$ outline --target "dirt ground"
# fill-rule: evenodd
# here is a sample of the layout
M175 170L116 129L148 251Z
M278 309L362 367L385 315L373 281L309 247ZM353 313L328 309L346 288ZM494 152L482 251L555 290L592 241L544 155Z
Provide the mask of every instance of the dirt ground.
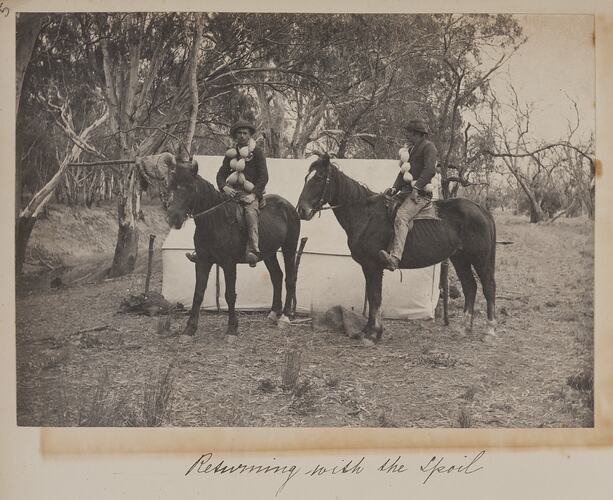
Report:
M264 313L243 313L239 316L241 335L235 343L227 343L223 336L226 319L224 313L203 313L196 337L167 336L181 331L187 318L183 313L173 313L168 326L163 318L118 313L122 298L144 291L144 257L134 275L105 281L99 272L109 260L107 247L100 248L104 261L78 254L58 289L48 284L61 270L49 268L45 274L30 275L17 293L17 415L19 425L36 426L100 425L105 426L302 426L451 427L589 427L593 425L593 224L585 219L559 219L552 224L529 225L524 218L496 213L499 239L513 241L513 245L498 246L497 268L499 340L491 344L479 340L485 330L484 299L479 291L474 335L460 337L462 297L450 302L450 327L444 327L441 320L386 321L382 342L370 349L337 332L314 330L306 318L282 330L268 323ZM63 224L56 219L43 224L32 237L48 263L62 261L44 242L45 225ZM161 291L161 268L158 251L151 289ZM143 231L161 231L163 217L158 213ZM146 237L141 237L141 256L145 255ZM98 229L100 239L113 227ZM30 255L30 272L37 257Z

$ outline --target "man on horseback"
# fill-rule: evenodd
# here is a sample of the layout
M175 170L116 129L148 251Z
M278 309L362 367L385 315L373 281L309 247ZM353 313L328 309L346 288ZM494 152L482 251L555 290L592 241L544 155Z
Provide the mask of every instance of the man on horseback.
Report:
M239 120L230 128L230 135L236 142L235 148L229 149L217 174L216 179L219 190L236 199L244 208L247 229L248 241L246 255L246 260L251 267L255 267L260 257L259 247L258 222L259 211L263 206L263 197L268 179L268 174L265 154L252 137L257 132L253 125L244 120Z
M379 256L386 269L393 271L399 267L408 233L413 225L412 219L431 202L431 194L424 190L436 173L437 153L435 145L426 138L429 131L426 123L420 119L413 119L408 122L405 128L409 145L409 161L410 167L409 171L413 180L405 181L403 172L399 173L392 188L387 189L385 193L390 196L396 195L405 197L397 211L394 222L394 236L388 250L380 250Z

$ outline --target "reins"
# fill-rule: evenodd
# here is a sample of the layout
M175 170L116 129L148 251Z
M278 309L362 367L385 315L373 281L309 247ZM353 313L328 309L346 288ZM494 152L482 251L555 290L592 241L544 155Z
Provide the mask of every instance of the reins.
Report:
M214 211L226 203L232 200L229 198L214 206L206 210L190 216L194 219L206 215Z

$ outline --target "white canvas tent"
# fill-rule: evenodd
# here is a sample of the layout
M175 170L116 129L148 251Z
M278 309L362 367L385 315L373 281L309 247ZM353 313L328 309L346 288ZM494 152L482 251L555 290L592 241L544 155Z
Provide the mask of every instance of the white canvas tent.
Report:
M341 305L361 312L363 307L365 283L361 268L350 256L346 236L331 210L323 213L309 222L301 221L301 237L309 237L300 264L297 287L297 311L324 310L335 305ZM439 265L428 268L391 273L386 271L384 275L383 298L383 317L388 318L433 318L439 295L438 285L440 269ZM190 218L181 230L171 230L163 245L163 283L162 292L167 300L191 304L195 281L194 264L187 260L185 252L193 250L194 223ZM237 274L237 308L245 310L268 310L272 301L272 287L266 267L261 263L254 269L239 264ZM303 184L305 175L312 160L267 159L270 180L266 192L280 194L296 205ZM398 169L396 160L350 160L337 160L342 171L378 192L390 186ZM213 183L222 159L217 156L196 156L201 176ZM216 274L214 266L210 276L202 308L216 309ZM223 273L220 269L220 307L225 309ZM279 254L281 267L284 262Z

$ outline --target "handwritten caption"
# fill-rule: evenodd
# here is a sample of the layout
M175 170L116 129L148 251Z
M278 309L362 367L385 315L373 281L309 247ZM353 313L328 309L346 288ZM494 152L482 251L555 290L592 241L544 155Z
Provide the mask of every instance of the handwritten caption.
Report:
M420 464L407 462L401 455L388 457L377 463L368 463L365 456L349 459L343 459L333 465L316 464L312 466L300 466L296 464L279 463L275 457L268 463L229 463L225 459L217 457L212 453L203 454L185 471L185 476L196 475L232 475L237 476L252 475L274 476L280 478L280 484L276 492L275 497L279 495L291 481L298 477L315 478L330 476L357 476L368 470L374 470L377 475L398 475L402 474L411 475L416 474L421 484L426 485L435 478L451 477L459 474L467 476L484 470L484 457L487 452L483 450L474 455L464 455L462 460L453 462L445 456L434 456L427 458Z
M9 16L10 11L9 7L4 5L4 2L0 2L0 15L3 15L5 18Z

